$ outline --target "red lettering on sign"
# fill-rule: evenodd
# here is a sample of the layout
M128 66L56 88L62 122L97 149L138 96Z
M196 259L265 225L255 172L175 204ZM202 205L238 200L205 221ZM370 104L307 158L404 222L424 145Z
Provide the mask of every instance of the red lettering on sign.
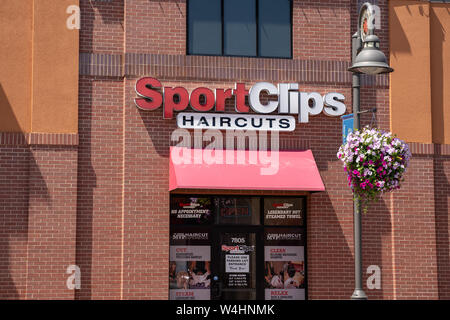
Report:
M288 292L286 291L271 291L271 295L286 296L288 295Z
M197 111L203 112L211 110L214 106L214 93L209 89L204 87L200 87L193 90L190 97L190 103L192 108ZM201 104L200 101L200 96L203 96L201 95L205 96L206 100L205 104Z
M181 87L169 88L171 87L164 87L164 118L173 118L173 111L180 111L185 110L189 103L189 96L188 92L185 88ZM178 102L175 102L174 97L178 95Z
M161 93L151 88L161 88L161 83L157 79L149 77L145 77L140 79L136 82L135 89L136 93L142 98L135 98L135 103L138 108L145 110L155 110L161 106L162 102L162 97Z
M285 253L286 251L286 249L280 248L278 249L271 249L270 252L273 253Z
M239 246L234 246L222 245L222 251L235 251L240 249Z
M273 207L275 207L275 208L284 206L284 204L276 203L275 204L274 202Z
M235 108L236 106L236 111L242 113L247 113L249 112L249 108L250 107L245 104L245 96L248 95L249 91L245 89L245 84L243 83L238 83L237 82L236 87L233 91L233 93L236 97Z
M233 90L231 89L223 90L225 89L216 89L216 106L215 111L222 112L226 111L225 110L225 103L226 99L231 98L233 95Z

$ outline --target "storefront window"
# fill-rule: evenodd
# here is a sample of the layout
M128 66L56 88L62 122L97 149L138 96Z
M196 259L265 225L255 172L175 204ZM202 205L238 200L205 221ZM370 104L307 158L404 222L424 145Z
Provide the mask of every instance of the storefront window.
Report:
M171 197L170 221L172 225L200 225L211 224L214 218L213 211L214 213L213 205L211 197L197 197L181 196Z
M305 300L305 270L304 247L304 231L296 228L266 228L264 234L265 291L265 300Z
M211 299L234 300L251 299L302 300L306 298L305 243L305 198L298 197L196 196L172 195L171 200L170 263L169 267L170 299L206 300Z
M170 289L170 300L210 300L211 275L211 269L210 265L211 261L210 233L204 229L194 228L185 228L181 229L172 229L170 235L169 283Z
M302 226L304 225L303 219L304 219L304 198L264 198L264 225L272 225L289 226L293 225Z

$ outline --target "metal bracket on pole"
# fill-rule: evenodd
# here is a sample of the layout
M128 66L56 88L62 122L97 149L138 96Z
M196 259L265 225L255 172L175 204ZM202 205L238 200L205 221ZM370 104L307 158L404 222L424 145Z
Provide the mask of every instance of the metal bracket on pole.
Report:
M373 108L365 110L362 111L358 111L358 114L361 114L371 112L375 113L377 112L377 108Z

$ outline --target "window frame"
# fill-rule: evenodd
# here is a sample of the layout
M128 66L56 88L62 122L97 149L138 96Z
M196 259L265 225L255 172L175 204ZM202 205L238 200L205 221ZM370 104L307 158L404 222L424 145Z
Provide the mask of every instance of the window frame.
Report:
M220 0L221 4L221 54L207 54L189 53L189 0L187 0L186 5L186 56L203 56L226 57L238 57L249 58L272 59L293 59L293 0L289 0L290 4L290 57L268 56L260 56L259 39L259 0L255 0L256 11L255 9L256 20L256 56L234 55L228 55L224 54L224 0Z

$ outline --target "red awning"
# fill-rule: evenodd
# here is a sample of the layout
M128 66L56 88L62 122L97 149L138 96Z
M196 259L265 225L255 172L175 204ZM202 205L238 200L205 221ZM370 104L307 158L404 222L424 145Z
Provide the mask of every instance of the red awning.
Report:
M171 147L170 151L169 180L169 191L177 189L218 189L251 190L320 191L326 191L311 151L277 151L273 153L260 151L193 149L178 147Z

